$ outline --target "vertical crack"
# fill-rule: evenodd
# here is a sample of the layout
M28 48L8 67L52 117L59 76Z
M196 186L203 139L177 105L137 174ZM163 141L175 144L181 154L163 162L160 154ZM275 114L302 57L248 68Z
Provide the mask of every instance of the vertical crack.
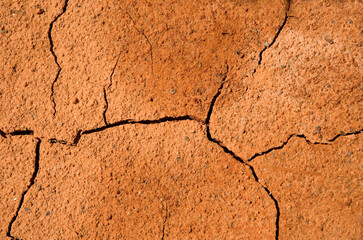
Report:
M165 216L163 224L162 232L162 236L161 240L164 240L165 235L165 231L166 223L168 216L168 207L166 202L165 205Z
M259 179L253 167L235 154L234 152L229 149L218 140L213 138L210 133L210 129L208 124L206 127L206 131L208 140L216 144L223 149L224 152L228 154L236 160L245 165L250 169L255 180L265 191L274 203L276 210L276 214L275 227L276 225L275 234L275 239L278 240L279 234L279 229L280 211L278 202L276 198L274 197L269 189L260 183Z
M60 73L62 69L58 61L58 58L54 51L54 45L52 37L52 33L51 33L55 22L65 13L68 5L68 1L70 0L65 0L62 10L62 12L56 16L50 24L48 32L48 36L50 44L50 51L53 56L55 62L58 68L58 70L54 80L52 83L51 88L51 94L50 99L53 105L53 116L55 116L56 112L56 105L54 97L54 87L58 79L59 79Z
M261 65L263 53L275 43L280 34L282 30L286 24L288 17L288 16L286 12L284 20L282 24L278 30L272 41L269 45L264 47L264 48L259 54L259 58L258 65Z
M216 144L223 149L223 151L231 156L238 161L248 166L252 173L256 182L262 187L274 203L276 210L276 219L275 224L276 228L275 233L275 239L277 240L279 236L279 229L280 211L278 202L276 198L274 197L269 189L261 184L257 175L253 167L249 164L239 157L233 152L225 146L218 140L212 137L210 131L210 127L209 125L211 116L213 112L213 109L218 97L219 97L224 86L225 80L227 76L228 70L228 64L227 66L227 71L217 92L212 99L205 123L206 125L206 133L208 140ZM275 43L285 25L286 25L288 17L288 13L290 9L290 0L286 0L286 8L285 17L283 22L279 28L272 41L269 45L265 46L259 54L258 66L260 66L262 61L263 53ZM255 74L257 67L253 71L252 76Z
M275 239L277 240L279 235L279 227L280 211L279 207L278 202L267 187L264 186L260 183L255 171L253 167L249 164L244 161L233 152L221 143L219 140L215 139L211 136L209 122L210 124L210 119L213 112L213 109L218 97L219 97L223 88L229 71L229 67L227 63L226 64L226 71L221 83L221 84L213 98L211 102L210 106L205 122L207 139L212 142L216 144L223 149L223 151L231 156L235 159L243 164L248 166L252 173L256 182L261 186L272 200L274 203L276 210L276 219L275 224L276 228L275 233Z
M14 215L9 224L7 232L7 236L13 239L14 239L18 240L19 239L11 235L12 226L13 224L16 220L18 216L20 210L23 204L25 196L29 190L34 184L39 170L40 148L41 140L38 138L37 137L37 142L35 150L34 170L32 176L26 189L22 194L20 199L18 207Z
M121 50L118 56L115 64L110 75L110 80L109 84L106 90L106 87L103 88L104 92L105 108L103 113L103 117L105 125L107 126L108 124L107 120L106 115L108 108L107 89L108 90L109 90L113 83L113 77L114 73L119 61L122 52Z
M142 31L140 30L136 27L136 23L135 21L130 14L126 11L125 12L133 23L133 26L135 30L145 38L150 48L151 64L152 73L154 71L153 62L153 48L151 42L150 42L148 37L145 34L143 30Z
M4 131L0 130L0 136L4 137L2 138L7 138L6 135L6 133Z
M253 70L252 75L252 76L256 73L258 66L260 66L262 61L263 53L268 49L273 46L273 45L276 41L286 24L287 22L288 16L289 18L288 13L290 9L291 0L287 0L286 3L286 8L285 17L283 22L279 28L273 39L271 43L264 47L260 53L259 54L259 58L257 67Z
M226 61L226 71L223 78L220 86L217 91L217 93L213 96L208 113L207 114L206 121L205 119L205 124L209 125L210 120L213 110L215 103L217 99L220 95L225 83L226 78L229 71L229 67Z

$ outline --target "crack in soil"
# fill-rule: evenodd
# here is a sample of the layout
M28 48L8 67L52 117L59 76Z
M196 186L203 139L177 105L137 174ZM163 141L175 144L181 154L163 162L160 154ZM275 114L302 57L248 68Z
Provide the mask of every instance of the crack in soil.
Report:
M54 58L54 60L58 68L58 70L55 78L51 86L51 94L50 99L53 105L53 116L57 115L56 114L56 105L54 97L54 87L60 75L60 73L62 69L58 61L58 58L54 51L54 45L51 32L52 32L53 26L56 21L66 12L69 0L65 0L62 10L62 12L56 16L50 24L48 32L48 36L50 44L50 51Z
M210 119L212 114L215 103L217 99L220 95L226 81L225 81L227 77L229 71L229 67L227 61L226 63L226 71L223 78L220 86L217 91L217 92L213 97L207 115L205 122L207 125L210 123Z
M279 233L279 227L280 211L279 207L278 202L267 187L263 186L259 181L259 179L254 169L251 165L247 163L241 158L237 156L234 152L229 149L218 140L212 137L210 132L210 128L209 125L211 116L213 112L213 109L218 97L219 97L224 86L227 75L229 71L229 67L227 63L226 64L226 71L222 80L221 84L213 98L211 102L207 116L205 121L206 129L206 135L208 140L214 143L224 150L223 151L232 157L236 160L245 165L248 166L252 173L256 182L261 186L272 200L274 203L276 210L276 219L275 224L276 228L275 235L275 239L278 239ZM247 88L246 92L249 89Z
M285 147L293 137L301 138L305 140L309 145L331 145L329 144L333 142L338 138L344 136L355 135L360 134L363 130L363 129L357 131L345 133L341 133L337 135L331 139L326 142L311 142L305 135L301 134L292 134L288 137L286 141L281 144L280 146L274 147L260 153L255 153L251 158L246 161L249 162L260 156L265 155L273 151L281 149Z
M218 140L213 138L210 133L210 130L208 124L206 127L206 133L208 140L214 143L223 149L223 151L232 157L239 162L245 165L250 169L255 180L265 191L272 200L274 203L276 210L276 219L275 224L276 228L275 233L275 239L278 239L279 233L279 227L280 211L278 202L269 189L260 183L259 179L253 167L235 154L234 152L229 149Z
M185 116L171 117L164 117L159 119L151 120L135 120L129 119L116 122L108 125L93 129L89 130L82 131L80 135L89 134L102 131L109 128L116 127L121 125L136 124L142 124L146 125L151 124L157 124L166 122L179 121L186 121L184 120L196 121L200 123L200 120L194 118L188 115L183 115Z
M4 131L0 130L0 136L4 137L2 138L7 138L6 135L6 133Z
M29 135L33 135L34 133L34 131L30 130L16 130L14 131L13 131L9 133L8 134L12 136L18 136Z
M165 229L166 223L168 216L168 207L166 202L165 205L165 217L163 223L162 234L162 236L161 240L164 240L165 234Z
M278 202L267 187L263 186L259 181L259 179L253 167L249 164L244 161L233 152L224 145L219 140L215 139L211 136L210 129L209 125L211 116L213 112L213 109L218 97L219 97L224 86L225 80L227 76L228 70L228 64L227 66L227 70L220 86L217 92L212 99L205 123L206 125L206 133L208 140L216 144L223 149L225 153L229 154L231 156L236 160L248 166L252 173L254 177L256 182L264 189L270 198L271 198L275 205L276 211L276 219L275 224L276 228L275 233L275 239L277 240L279 236L279 227L280 211L279 207ZM275 43L282 30L286 24L288 16L287 14L289 10L290 6L290 0L287 0L287 7L284 20L282 24L279 28L272 41L268 46L265 46L263 50L259 53L259 57L258 66L261 65L263 53ZM253 76L257 68L253 70L252 76Z
M128 16L133 23L133 26L135 30L139 32L139 34L141 34L146 40L147 41L150 48L151 64L152 74L154 70L153 63L153 48L151 42L150 42L148 37L145 34L143 30L142 31L137 28L136 26L136 22L132 17L127 11L124 11Z
M264 52L268 49L274 44L285 26L287 22L288 17L289 19L288 13L290 9L290 0L287 0L287 8L285 13L285 17L283 22L279 28L273 39L271 43L264 47L259 54L259 58L257 67L253 70L252 75L252 76L256 73L257 69L261 64L263 55Z
M107 89L108 90L109 90L113 83L112 79L116 68L118 64L122 51L121 50L118 56L115 64L110 75L110 81L106 91L106 85L103 90L104 90L105 110L104 108L103 116L104 122L107 127L108 123L107 120L106 115L108 108Z
M34 169L33 173L26 190L22 193L19 203L18 207L14 215L9 224L7 232L7 236L13 239L17 240L19 239L11 235L12 226L13 224L16 220L18 216L19 212L22 207L24 200L25 196L29 190L34 184L39 170L40 148L41 141L38 137L35 151L36 154L34 162Z

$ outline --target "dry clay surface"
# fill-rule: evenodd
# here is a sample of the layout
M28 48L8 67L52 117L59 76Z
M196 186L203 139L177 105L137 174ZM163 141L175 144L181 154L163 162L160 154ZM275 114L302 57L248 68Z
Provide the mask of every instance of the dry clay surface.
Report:
M362 138L363 121L362 42L363 36L362 1L287 1L283 0L157 1L99 1L47 0L16 1L4 0L0 5L0 239L363 239Z

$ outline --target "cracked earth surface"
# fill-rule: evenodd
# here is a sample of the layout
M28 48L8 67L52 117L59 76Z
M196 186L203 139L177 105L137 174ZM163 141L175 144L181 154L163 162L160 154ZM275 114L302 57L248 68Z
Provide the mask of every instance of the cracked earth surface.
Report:
M5 0L0 3L0 166L0 239L363 239L362 138L362 90L362 1L253 0L189 1L101 1L45 0L15 1Z

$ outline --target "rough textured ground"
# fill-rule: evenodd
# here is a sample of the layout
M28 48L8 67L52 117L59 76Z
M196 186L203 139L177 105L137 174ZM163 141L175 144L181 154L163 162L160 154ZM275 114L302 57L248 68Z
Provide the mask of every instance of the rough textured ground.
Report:
M295 0L145 1L46 0L16 1L5 0L0 3L0 209L0 239L363 239L362 141L361 134L363 127L362 37L363 33L362 1Z

